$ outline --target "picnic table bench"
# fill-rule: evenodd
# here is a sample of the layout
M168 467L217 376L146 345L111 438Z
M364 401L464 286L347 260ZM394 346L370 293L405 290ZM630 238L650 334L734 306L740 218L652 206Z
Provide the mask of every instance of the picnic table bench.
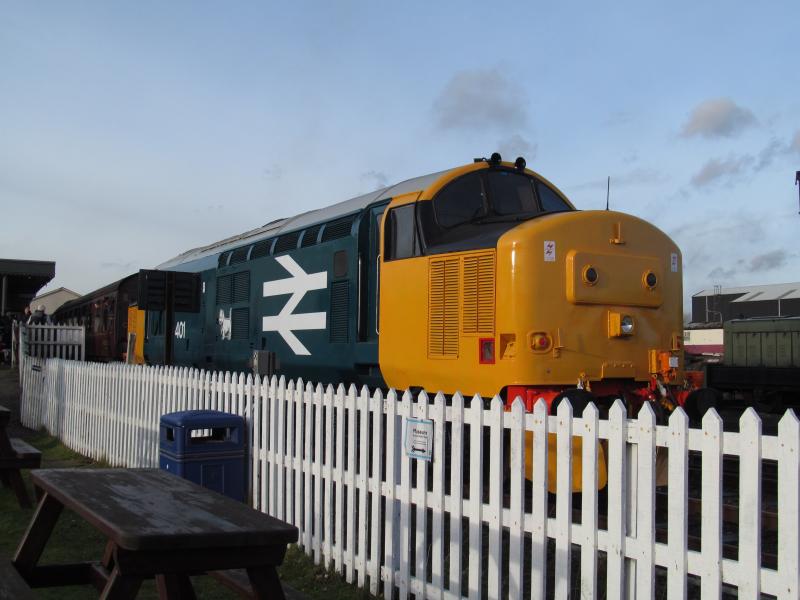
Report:
M255 598L284 598L276 568L282 563L288 544L298 540L297 528L189 481L156 469L52 469L33 472L31 478L41 497L37 510L14 556L13 564L31 588L91 583L101 590L104 598L134 598L144 578L155 578L160 598L195 598L189 576L229 569L245 569ZM107 537L106 549L100 561L63 565L38 565L39 560L63 508L68 508Z
M41 462L41 452L21 439L17 438L9 438L7 428L10 418L10 410L0 405L0 480L3 484L12 488L17 498L19 504L23 507L32 507L31 501L24 484L21 474L21 469L39 469Z
M33 599L34 597L30 588L9 560L0 559L0 598L7 599L24 600Z

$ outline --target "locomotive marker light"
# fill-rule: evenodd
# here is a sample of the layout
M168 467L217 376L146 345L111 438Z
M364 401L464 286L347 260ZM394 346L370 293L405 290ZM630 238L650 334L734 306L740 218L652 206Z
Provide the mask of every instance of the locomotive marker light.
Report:
M300 302L309 291L327 288L327 271L312 273L306 273L289 255L274 258L292 277L263 283L263 297L291 294L291 296L277 316L263 317L263 332L273 331L279 334L296 355L309 356L310 352L300 341L293 332L299 330L314 330L326 328L326 312L298 313L293 312Z

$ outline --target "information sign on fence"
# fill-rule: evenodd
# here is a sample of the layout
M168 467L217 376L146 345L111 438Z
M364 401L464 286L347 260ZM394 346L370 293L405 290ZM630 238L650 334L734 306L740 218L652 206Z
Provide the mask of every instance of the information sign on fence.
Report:
M404 447L406 455L410 458L432 461L433 455L434 424L432 420L406 418L405 423Z

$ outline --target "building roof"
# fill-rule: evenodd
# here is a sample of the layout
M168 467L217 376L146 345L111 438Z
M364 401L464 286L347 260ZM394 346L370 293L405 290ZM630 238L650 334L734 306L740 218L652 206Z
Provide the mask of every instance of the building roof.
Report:
M9 312L22 312L25 306L29 305L32 299L40 289L46 285L55 276L55 262L12 259L0 259L0 278L5 279L6 285L6 296L0 301L3 305L0 309Z
M183 253L157 266L157 269L168 270L180 267L180 270L200 271L215 267L218 255L228 250L285 233L302 229L309 225L324 222L362 210L371 204L418 190L425 190L449 170L434 173L414 178L326 207L305 212L289 218L276 220L258 228Z
M769 301L800 298L800 282L787 283L749 286L703 290L693 295L693 297L699 297L721 295L740 295L732 302Z
M41 299L57 293L64 292L71 294L75 297L80 297L80 294L69 289L64 287L59 287L59 288L43 293L37 296L35 300Z

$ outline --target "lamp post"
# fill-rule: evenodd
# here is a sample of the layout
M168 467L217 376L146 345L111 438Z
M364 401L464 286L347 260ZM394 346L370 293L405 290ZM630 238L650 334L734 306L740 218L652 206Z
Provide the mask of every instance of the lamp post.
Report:
M796 176L795 185L798 185L799 201L800 202L800 171L796 171ZM800 213L800 204L799 205L799 215Z

